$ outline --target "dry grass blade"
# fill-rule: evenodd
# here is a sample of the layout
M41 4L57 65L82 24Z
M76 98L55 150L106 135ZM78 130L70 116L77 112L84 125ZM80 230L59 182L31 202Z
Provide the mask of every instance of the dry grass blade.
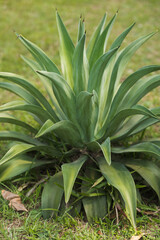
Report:
M141 239L145 234L146 236L146 233L141 233L140 235L136 236L132 236L130 240L137 240Z
M30 189L26 195L26 197L29 197L41 183L45 182L48 178L48 176L40 180Z

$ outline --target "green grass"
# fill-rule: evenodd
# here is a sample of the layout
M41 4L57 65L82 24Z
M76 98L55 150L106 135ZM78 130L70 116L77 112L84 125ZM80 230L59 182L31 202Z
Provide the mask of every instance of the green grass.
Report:
M54 61L59 67L59 53L58 34L55 19L55 8L57 8L63 19L73 39L76 40L76 29L80 13L85 18L87 34L88 39L105 11L108 11L108 19L110 19L119 8L119 15L112 33L110 43L117 36L131 23L136 22L136 25L125 41L128 43L140 36L154 31L160 27L158 21L160 13L159 0L143 0L139 1L127 0L114 0L110 1L102 0L67 0L49 0L45 1L41 0L21 0L17 1L5 0L0 0L0 71L12 72L23 75L32 82L41 88L41 84L32 72L21 59L19 55L29 56L27 52L15 36L14 31L20 33L41 47ZM67 214L54 220L45 221L41 218L40 203L39 197L43 186L41 184L32 195L27 199L25 195L28 189L20 193L22 199L29 210L29 213L18 213L8 207L8 203L0 197L0 239L102 239L130 239L132 235L139 234L142 232L148 233L142 239L159 239L160 231L160 222L157 214L152 216L144 214L139 214L137 220L137 233L136 233L125 218L119 225L115 225L115 219L109 220L107 217L104 222L96 221L90 226L80 215L79 219L74 219L67 215ZM143 46L132 59L124 76L145 65L154 64L160 64L159 60L160 48L160 34L158 33ZM144 102L147 107L153 107L159 105L160 88L158 88L146 97L145 96ZM15 99L14 95L5 91L0 90L0 105L8 101L8 100ZM145 136L148 137L152 136L156 137L160 137L160 126L157 125L147 130ZM17 183L6 183L11 190L18 193ZM0 143L0 156L2 156L5 150L5 143ZM20 118L25 119L29 117L25 115ZM0 130L4 129L4 125L0 125ZM34 180L26 178L25 181L32 181ZM24 181L20 181L20 185Z
M14 31L23 35L28 39L34 42L43 49L50 58L59 66L59 42L55 16L55 9L58 9L73 39L76 40L77 24L81 13L85 19L87 35L87 39L89 39L92 32L104 13L104 12L108 12L108 21L119 8L119 15L112 32L109 44L129 25L136 21L136 25L127 38L124 43L129 42L141 36L159 29L159 24L157 20L160 13L159 0L143 0L141 1L125 0L120 1L116 0L111 1L107 4L105 0L97 1L99 0L66 0L49 0L45 1L41 0L28 0L27 2L24 0L15 1L5 0L0 0L0 71L7 71L23 75L32 82L41 87L40 83L33 73L25 64L19 55L29 56L29 54L17 38ZM159 64L159 58L160 46L159 42L160 38L159 32L136 53L128 67L124 77L135 70L145 65L154 64ZM151 107L159 105L159 95L160 89L157 89L145 99L146 105ZM7 100L16 98L13 94L0 90L0 104L7 102L5 97L7 94Z
M120 1L116 0L111 1L107 4L105 0L97 1L99 0L67 0L55 0L54 2L51 0L46 1L40 0L28 0L27 2L24 0L16 1L4 0L0 0L0 71L8 71L23 75L38 86L41 85L30 69L25 64L19 55L29 56L29 54L16 37L14 31L23 35L28 39L34 42L43 49L50 58L59 66L59 42L55 16L55 9L57 8L63 19L73 39L76 40L77 24L81 13L85 19L87 35L87 39L89 39L92 32L104 13L104 12L108 12L108 21L119 8L119 15L110 39L109 44L131 23L136 22L136 25L127 38L124 44L136 39L141 36L159 29L159 24L157 20L160 13L159 4L159 0L143 0L141 1L125 0ZM158 33L141 48L133 58L127 69L125 76L138 68L148 64L159 64L159 57L160 47L159 42L160 38L160 34ZM149 95L147 104L157 106L159 102L158 96L159 90L155 90L153 93L154 99ZM4 96L8 93L0 90L0 104L5 103L6 100ZM9 94L8 98L15 98L13 94Z
M39 177L35 177L35 173L33 171L31 176L31 174L18 180L17 178L12 182L7 182L7 188L8 190L18 194L21 196L23 202L28 209L28 213L24 212L17 212L12 209L8 208L8 202L1 197L0 198L0 239L11 240L30 239L34 240L35 239L76 239L88 239L92 240L113 239L122 239L120 240L129 239L135 235L139 235L144 233L143 240L152 239L159 239L160 233L160 222L158 213L155 213L158 209L154 202L150 202L150 207L145 205L138 206L141 210L137 217L137 230L136 232L130 224L129 224L128 220L119 214L119 224L116 224L116 219L114 211L111 214L110 220L107 216L104 220L96 220L91 224L87 223L84 217L80 216L77 218L73 218L66 212L63 216L59 216L55 219L45 220L41 217L40 200L40 196L43 184L39 185L30 197L25 197L27 193L39 179ZM29 181L29 186L22 191L18 191L18 187L20 186ZM4 186L0 185L0 189L4 188ZM36 182L32 181L33 176Z

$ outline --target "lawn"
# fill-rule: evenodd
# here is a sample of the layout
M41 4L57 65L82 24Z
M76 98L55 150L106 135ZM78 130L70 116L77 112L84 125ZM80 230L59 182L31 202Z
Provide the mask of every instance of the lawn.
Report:
M29 56L29 54L16 37L15 32L20 33L43 49L50 58L59 66L59 43L55 17L55 9L58 9L72 37L76 42L77 25L80 14L85 18L87 38L88 39L99 21L106 11L109 19L119 10L118 17L112 32L109 44L127 27L134 22L136 22L135 27L127 37L124 44L128 43L141 36L159 29L160 31L159 19L160 13L159 0L143 0L139 1L129 0L114 0L110 1L100 0L49 0L45 1L41 0L30 0L26 1L22 0L17 1L11 0L0 0L0 71L4 71L16 73L24 76L41 89L41 84L32 72L21 59L21 55ZM114 214L110 221L107 217L104 222L96 220L93 224L89 225L81 215L78 219L74 219L66 213L55 220L44 221L41 217L40 204L40 194L44 183L39 185L30 197L26 197L26 194L33 185L44 177L42 173L38 177L34 171L12 182L6 182L4 186L0 184L0 189L5 188L21 195L23 201L29 211L28 213L17 213L8 207L8 203L0 197L0 239L103 239L129 239L134 235L146 234L141 239L159 239L160 231L159 211L157 199L150 201L146 197L145 201L149 206L141 205L141 211L138 215L137 220L137 232L130 226L128 221L123 216L119 216L121 220L117 226ZM160 34L158 33L148 41L136 54L132 59L124 75L124 77L141 67L145 65L156 64L160 64ZM150 108L159 106L160 92L160 88L158 88L144 98L144 105ZM11 99L16 99L14 95L0 89L0 105ZM160 124L148 129L145 136L149 136L160 137ZM0 143L0 156L2 156L6 148L4 143ZM29 181L29 184L23 191L19 191L18 187ZM0 130L3 130L4 125L0 124ZM6 125L9 130L14 128ZM20 118L26 118L25 115Z

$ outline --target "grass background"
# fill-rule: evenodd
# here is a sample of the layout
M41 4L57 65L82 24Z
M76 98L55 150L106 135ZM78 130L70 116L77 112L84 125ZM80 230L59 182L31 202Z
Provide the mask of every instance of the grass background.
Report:
M55 18L55 9L57 8L67 27L74 41L76 41L79 16L82 14L85 20L87 35L87 42L98 23L105 12L108 12L108 21L119 9L119 13L110 37L109 44L126 28L135 21L137 23L131 33L127 37L123 46L141 36L160 29L160 0L107 0L35 0L0 0L0 71L13 72L24 76L30 81L34 83L41 88L39 81L32 72L21 59L20 55L31 57L27 51L16 37L14 31L24 36L35 43L44 50L51 59L60 67L59 56L59 44L58 35ZM39 218L38 211L32 211L27 215L14 213L0 198L0 238L5 239L100 239L129 239L134 233L133 229L125 224L124 231L120 231L122 226L117 226L113 225L112 221L106 224L98 222L93 226L89 226L85 223L68 218L59 219L53 223L53 220L46 222ZM158 33L143 46L138 51L128 66L124 76L126 76L142 66L152 64L160 64L160 33ZM155 220L144 216L139 219L139 232L142 228L150 232L143 239L157 239L160 234L158 229L159 223ZM144 104L148 107L158 106L160 97L160 88L158 88L144 98ZM0 104L16 98L13 94L0 90ZM159 124L147 132L148 136L153 135L160 138ZM30 209L36 208L34 195L29 199L22 198L29 204ZM4 144L0 144L0 156L5 149ZM0 131L5 127L1 124ZM13 191L14 185L10 185ZM36 192L38 200L39 195Z
M141 36L160 29L159 17L160 13L159 0L114 0L110 1L102 0L45 0L47 1L39 0L17 0L0 0L0 71L4 71L13 72L24 76L31 81L39 84L38 79L36 79L32 72L21 59L20 54L29 57L29 54L16 37L15 32L21 34L36 44L45 51L50 58L60 67L59 54L59 42L55 16L55 9L57 9L62 17L75 43L77 34L77 26L80 14L82 14L85 20L87 35L87 39L89 39L93 31L103 15L106 11L108 14L108 21L119 9L119 13L110 37L109 44L127 27L134 22L136 22L135 26L124 42L123 46ZM128 66L124 76L131 73L135 70L145 65L154 64L160 64L160 59L159 55L160 51L160 46L159 42L160 38L160 33L158 33L143 46L139 49ZM154 98L149 96L146 100L146 105L152 107L158 105L159 101L158 97L160 90L155 90L153 94ZM5 103L6 98L3 96L6 96L12 99L13 95L0 90L0 104Z

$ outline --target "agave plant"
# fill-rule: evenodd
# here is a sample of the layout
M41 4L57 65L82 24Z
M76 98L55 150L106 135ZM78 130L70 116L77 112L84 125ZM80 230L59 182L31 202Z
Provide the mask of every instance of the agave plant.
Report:
M160 199L160 169L152 160L152 155L159 160L160 156L160 140L139 141L131 145L123 143L125 139L160 121L160 107L148 109L138 103L148 92L160 85L160 74L154 76L150 73L160 70L160 66L156 65L145 66L130 75L122 82L122 76L127 64L136 50L156 33L151 33L131 42L126 48L121 48L121 44L134 25L130 26L116 38L110 47L106 46L109 36L117 15L117 12L105 27L106 13L100 22L86 47L86 35L84 22L80 17L78 28L77 41L75 45L70 37L57 11L56 16L60 42L61 71L41 49L21 35L17 35L19 39L35 59L22 58L40 78L43 83L49 98L45 97L31 82L18 75L11 73L1 72L0 77L6 80L0 83L0 87L12 92L21 97L22 101L12 101L0 106L0 122L10 123L27 129L28 135L23 132L4 131L0 132L0 139L16 141L0 161L0 182L11 178L34 167L51 164L52 168L58 164L60 170L53 173L45 185L42 195L42 202L43 216L47 218L56 214L61 214L67 208L71 215L84 209L88 220L98 217L102 218L108 214L112 205L112 201L121 201L121 205L124 209L133 226L136 227L136 215L137 191L133 172L141 176L154 190ZM31 115L37 123L36 127L17 118L6 112L17 110L24 111ZM150 156L144 159L145 153ZM139 151L144 154L138 155Z

